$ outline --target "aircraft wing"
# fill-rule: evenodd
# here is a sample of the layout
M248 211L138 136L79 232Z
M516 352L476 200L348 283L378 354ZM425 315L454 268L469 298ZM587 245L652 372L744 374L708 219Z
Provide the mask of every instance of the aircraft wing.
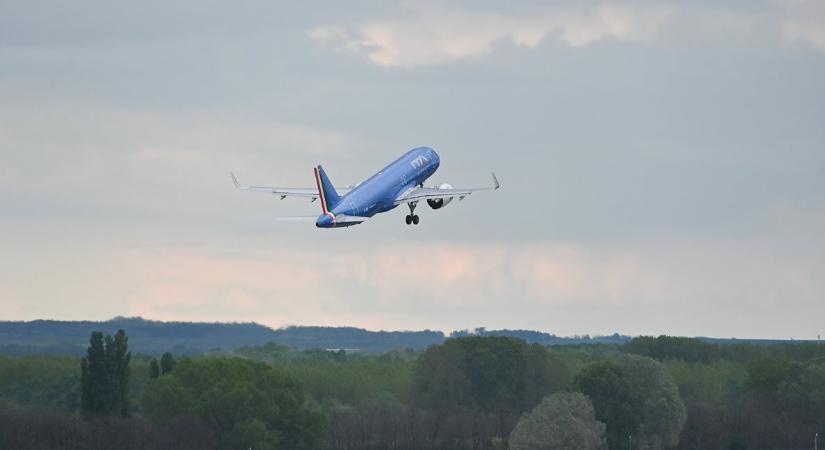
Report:
M495 174L492 172L493 185L489 187L460 189L454 188L441 188L435 187L431 188L417 187L404 192L399 197L395 199L394 204L398 205L411 202L428 199L459 197L460 200L474 192L482 191L496 190L501 186Z
M240 184L234 174L230 172L232 180L236 188L243 190L251 191L266 192L275 195L279 195L282 199L286 197L299 197L310 198L313 200L317 199L319 195L317 188L292 188L278 187L250 186ZM339 195L344 195L353 189L348 187L346 188L335 188Z

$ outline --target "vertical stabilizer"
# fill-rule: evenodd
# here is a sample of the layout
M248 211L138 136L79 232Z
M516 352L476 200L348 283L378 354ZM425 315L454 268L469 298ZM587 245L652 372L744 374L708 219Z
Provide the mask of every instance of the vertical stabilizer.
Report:
M321 165L318 165L315 169L315 176L321 202L323 213L326 214L333 209L339 204L341 199L326 174Z

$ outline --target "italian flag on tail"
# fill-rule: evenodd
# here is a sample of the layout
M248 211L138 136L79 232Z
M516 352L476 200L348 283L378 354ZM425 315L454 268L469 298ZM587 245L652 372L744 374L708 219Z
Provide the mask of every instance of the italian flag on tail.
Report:
M323 214L334 216L331 212L340 202L341 198L333 186L321 165L314 168L314 172Z

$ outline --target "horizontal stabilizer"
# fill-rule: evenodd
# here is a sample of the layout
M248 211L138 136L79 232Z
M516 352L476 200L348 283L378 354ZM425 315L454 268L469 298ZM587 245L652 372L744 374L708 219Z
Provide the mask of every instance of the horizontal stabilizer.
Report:
M341 214L336 215L334 220L336 224L356 224L361 223L371 218L362 216L352 216Z
M313 201L319 197L319 191L317 187L313 188L272 187L264 186L252 186L241 184L235 174L230 171L230 174L233 184L237 189L251 191L264 192L280 196L281 200L287 197L298 197L309 198ZM344 195L352 190L351 188L331 188L336 191L338 195Z

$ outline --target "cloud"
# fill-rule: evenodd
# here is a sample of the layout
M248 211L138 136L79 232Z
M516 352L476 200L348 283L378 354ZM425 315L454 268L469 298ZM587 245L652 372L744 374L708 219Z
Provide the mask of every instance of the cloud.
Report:
M50 179L52 174L43 172L43 159L50 159L52 169L66 164L89 164L95 159L122 158L120 162L167 162L176 170L204 161L225 162L231 159L258 158L252 165L272 156L291 159L298 154L315 158L324 157L347 158L362 150L368 140L346 133L305 124L279 121L252 114L228 110L187 108L128 108L76 103L60 104L13 103L0 106L0 148L8 149L9 160L3 167L21 175L38 175ZM107 166L118 165L106 159Z
M290 318L307 318L319 313L313 302L304 300L317 298L323 294L325 289L313 264L299 264L295 258L264 258L257 254L246 257L213 254L196 249L162 248L131 249L118 256L118 263L124 268L119 275L127 289L124 302L128 304L128 314L169 319L181 319L185 317L198 317L202 320L251 320L256 317L266 317L268 321L283 324Z
M781 2L785 9L785 13L780 20L780 24L783 36L788 40L794 42L801 42L810 44L821 50L825 49L825 2L813 0L785 0Z
M825 51L825 9L820 1L787 1L749 9L738 9L722 6L671 4L628 4L604 3L591 6L577 6L544 8L527 11L500 13L432 6L412 8L405 17L369 20L349 25L326 24L310 29L307 36L323 48L364 58L379 66L405 68L436 65L467 59L479 59L492 53L496 46L504 43L528 49L538 48L545 40L556 40L572 48L580 48L606 41L652 45L692 44L704 42L732 43L738 45L758 45L768 42L801 42Z
M825 287L825 269L820 256L825 244L821 236L803 232L804 240L772 235L737 238L648 238L618 243L604 243L564 240L544 240L524 243L431 241L411 243L400 241L361 242L328 240L320 253L318 242L293 241L287 245L260 245L259 239L216 241L209 246L143 246L84 253L85 243L49 243L36 259L15 256L30 250L8 242L11 264L4 268L0 281L5 311L16 311L15 317L43 317L44 311L64 317L104 318L116 315L138 315L165 320L256 321L275 326L294 324L351 325L372 328L434 328L446 330L475 326L535 328L565 334L615 331L765 337L801 336L816 331L815 313L821 306L820 294ZM794 232L822 226L821 215L803 219ZM770 320L781 313L783 322Z
M231 188L228 171L236 171L245 181L264 184L312 186L311 166L319 162L334 163L353 160L373 143L368 139L349 133L306 124L283 122L252 114L221 110L182 108L123 108L72 103L63 105L37 104L6 104L0 107L0 148L4 149L4 162L0 171L0 188L6 193L0 201L0 217L25 220L40 214L63 220L99 220L102 214L108 220L126 222L138 215L142 221L152 221L188 209L213 210L217 199L238 195Z

